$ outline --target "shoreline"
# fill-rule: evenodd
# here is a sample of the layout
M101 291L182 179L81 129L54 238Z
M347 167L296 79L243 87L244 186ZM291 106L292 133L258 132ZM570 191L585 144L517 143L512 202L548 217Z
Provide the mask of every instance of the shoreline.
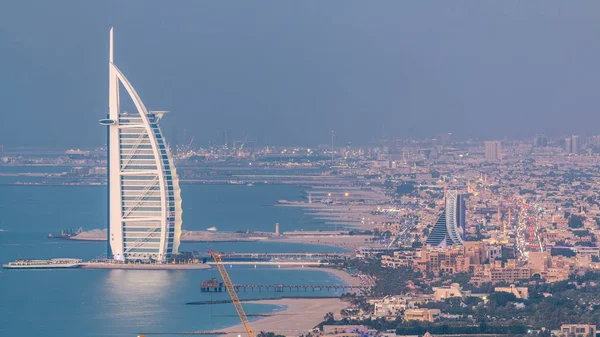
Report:
M267 304L277 306L275 310L271 312L274 316L254 317L250 322L251 327L256 334L262 331L289 336L297 336L305 334L311 330L317 325L322 322L326 313L333 312L336 319L341 318L340 311L348 307L348 303L344 302L339 298L282 298L278 299L269 299L244 301L244 303L257 304ZM355 286L362 285L361 279L353 276L343 270L327 267L304 267L302 268L287 268L285 269L320 271L325 272L335 277L347 285ZM226 332L226 337L236 337L244 334L244 326L240 323L218 330ZM294 316L298 316L303 319L290 319Z
M297 267L285 268L288 270L303 270L320 271L328 273L333 276L337 278L347 285L352 286L358 286L362 285L360 279L351 275L346 271L330 267L312 267L309 266L305 267Z
M245 302L252 304L264 304L276 306L272 316L261 317L255 320L251 320L250 324L254 332L257 334L262 331L289 336L298 336L306 333L323 321L324 315L328 312L333 312L335 316L339 318L341 310L347 307L347 303L337 298L309 299L296 298L292 299L260 300ZM226 337L236 337L244 334L244 326L240 323L218 330L226 332Z

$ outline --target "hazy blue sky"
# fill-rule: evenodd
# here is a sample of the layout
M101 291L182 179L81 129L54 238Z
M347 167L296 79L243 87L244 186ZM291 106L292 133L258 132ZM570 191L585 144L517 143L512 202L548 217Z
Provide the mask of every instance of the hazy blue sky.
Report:
M230 129L234 138L260 138L260 144L327 144L330 130L335 130L341 142L364 144L383 133L388 136L429 136L451 131L461 138L523 137L534 134L600 133L600 1L344 1L179 1L0 1L0 98L1 102L0 143L8 146L41 145L60 147L81 147L103 145L105 133L97 121L107 113L107 62L109 26L115 25L115 62L134 85L149 109L172 111L163 121L163 130L168 138L177 130L181 139L184 128L201 143L207 143L221 127Z

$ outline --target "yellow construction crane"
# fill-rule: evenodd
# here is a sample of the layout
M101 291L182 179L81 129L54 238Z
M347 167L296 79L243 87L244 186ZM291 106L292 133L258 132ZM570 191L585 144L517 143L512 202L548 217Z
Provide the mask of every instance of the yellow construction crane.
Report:
M220 254L217 253L211 250L210 253L216 265L221 276L232 301L245 330L247 337L256 337L250 325L250 323L244 310L238 297L237 292L222 261Z

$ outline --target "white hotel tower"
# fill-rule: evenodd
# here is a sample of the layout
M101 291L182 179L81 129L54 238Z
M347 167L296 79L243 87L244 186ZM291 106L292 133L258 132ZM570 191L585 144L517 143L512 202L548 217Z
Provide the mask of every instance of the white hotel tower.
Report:
M180 191L178 179L169 150L158 124L164 112L148 111L137 93L131 84L114 63L113 54L113 28L110 32L109 65L109 117L100 121L108 130L108 257L119 261L134 260L151 260L164 262L177 253L180 242L182 215ZM135 111L125 112L120 109L119 91L121 84L135 105Z

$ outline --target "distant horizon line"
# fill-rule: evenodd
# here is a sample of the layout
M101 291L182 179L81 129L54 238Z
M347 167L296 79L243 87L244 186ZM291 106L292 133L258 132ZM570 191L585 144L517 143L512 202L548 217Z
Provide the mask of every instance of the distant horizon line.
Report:
M477 142L482 143L486 141L521 142L526 142L534 140L538 136L546 137L550 141L560 141L565 139L565 137L578 136L584 138L600 137L600 133L595 135L573 134L567 134L560 136L548 136L539 134L525 138L491 138L481 139L477 138L461 139L453 139L450 143L462 144L472 142ZM62 146L53 146L51 147L39 145L11 145L0 143L0 149L7 150L21 149L32 150L32 149L53 151L64 150L96 150L107 146L107 144L100 145ZM431 137L384 137L365 143L339 142L338 144L334 144L334 148L344 147L348 146L353 147L368 147L376 145L383 141L419 141L423 142L439 140L441 138ZM332 146L327 142L309 144L268 144L256 146L255 148L278 147L292 147L315 148L317 147ZM202 143L204 144L194 146L193 148L210 148L210 143ZM176 145L185 145L183 142Z

